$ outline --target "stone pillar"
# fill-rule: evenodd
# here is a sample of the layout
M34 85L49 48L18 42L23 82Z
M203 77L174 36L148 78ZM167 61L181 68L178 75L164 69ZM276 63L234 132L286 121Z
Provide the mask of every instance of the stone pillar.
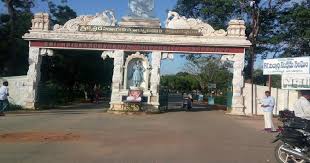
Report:
M30 47L29 50L29 61L28 59L29 64L29 68L27 74L27 86L28 88L26 94L26 108L31 109L35 109L38 97L38 88L40 80L41 74L41 69L42 57L47 55L48 56L53 56L53 50L49 49L42 49L34 47Z
M152 94L150 98L151 98L150 101L152 105L158 108L159 104L159 94L160 76L160 71L161 61L162 53L157 51L153 51L155 52L152 52L152 59L151 68L152 66L151 74L150 85L150 89Z
M244 82L243 72L244 66L245 55L244 53L242 54L235 54L233 59L234 63L233 68L233 82L232 80L233 88L232 109L231 114L238 115L242 115L246 114L244 112L245 105L244 107L244 98L243 94Z
M106 51L102 54L102 58L105 59L108 55L110 58L114 58L114 65L112 81L112 89L110 105L111 105L110 110L122 110L122 98L120 93L122 88L123 75L124 55L124 51L120 50L117 50L113 51Z

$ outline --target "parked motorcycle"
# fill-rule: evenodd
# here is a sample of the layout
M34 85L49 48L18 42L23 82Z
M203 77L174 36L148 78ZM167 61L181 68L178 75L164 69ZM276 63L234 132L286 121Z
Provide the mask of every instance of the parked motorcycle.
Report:
M295 112L286 110L280 112L280 116L279 120L283 122L283 126L278 128L280 132L276 137L276 139L272 142L274 143L278 142L278 143L275 149L275 154L276 160L280 163L310 163L310 121L305 119L302 119L298 117L295 117L294 113Z

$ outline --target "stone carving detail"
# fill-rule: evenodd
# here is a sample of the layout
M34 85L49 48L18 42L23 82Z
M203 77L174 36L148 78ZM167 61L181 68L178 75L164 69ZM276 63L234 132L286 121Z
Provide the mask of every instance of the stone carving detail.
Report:
M162 60L168 59L169 60L173 60L174 58L174 54L172 53L162 53Z
M50 28L50 22L48 13L36 13L34 16L33 20L32 18L32 25L31 30L36 31L48 31Z
M200 31L203 35L204 36L226 36L227 34L227 32L226 31L222 29L218 30L214 30L214 28L208 24L203 22L202 20L198 19L191 18L187 18L183 16L181 16L176 12L169 11L168 16L166 22L166 28L177 29L195 29Z
M114 58L115 51L104 51L101 56L102 59L104 60L109 57L110 58Z
M115 26L117 21L114 15L114 12L109 10L107 10L100 14L98 13L97 12L96 16L84 15L78 17L74 19L72 19L65 23L63 26L58 24L54 25L53 31L67 31L74 32L78 31L79 24L80 25L90 25L109 26Z
M246 29L244 20L231 20L229 23L228 32L228 36L241 37L245 37L245 31Z
M40 53L39 54L43 56L47 56L51 57L54 56L54 51L51 49L40 49Z

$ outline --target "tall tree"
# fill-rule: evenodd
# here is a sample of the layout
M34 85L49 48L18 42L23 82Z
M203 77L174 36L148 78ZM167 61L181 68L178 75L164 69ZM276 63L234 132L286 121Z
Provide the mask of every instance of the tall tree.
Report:
M176 11L188 17L201 18L207 21L208 23L217 28L219 27L224 28L229 20L233 18L241 18L246 21L247 29L246 33L252 44L251 48L247 52L246 58L248 62L244 72L247 79L251 76L251 69L255 60L259 56L265 58L269 56L274 57L282 56L289 53L290 50L294 49L299 53L306 50L301 50L309 48L309 32L307 32L309 28L305 28L306 23L302 24L309 14L309 0L301 0L301 3L295 3L298 1L290 0L225 0L178 0ZM293 30L300 34L292 35L291 30ZM293 37L296 39L289 39Z
M69 20L77 17L77 15L75 11L67 5L67 0L61 0L61 4L58 5L56 4L51 0L41 0L47 3L49 10L49 11L51 15L51 19L53 24L63 24L67 22Z
M1 21L1 29L5 29L8 33L2 33L1 36L3 36L0 41L4 44L3 41L7 42L5 47L1 47L1 51L4 51L2 58L6 58L2 67L6 75L14 75L18 74L18 70L19 70L16 66L19 62L22 57L23 53L19 54L20 50L25 48L24 42L21 41L21 36L26 32L25 28L29 29L30 25L29 21L32 15L31 13L31 9L34 5L33 1L13 0L1 0L3 1L8 12L7 14L1 13L1 18L3 18Z
M216 83L219 88L225 88L231 82L232 78L232 74L227 68L225 64L221 62L219 57L211 56L207 56L209 57L202 57L193 59L189 61L185 67L185 69L188 73L193 74L193 76L199 83L202 90L206 92L208 87L209 82L210 83Z
M238 14L240 8L238 3L234 0L178 0L177 3L176 8L175 10L179 12L181 14L187 17L201 18L211 24L213 27L218 28L225 28L226 25L231 18L235 18L233 17Z
M283 57L297 56L295 57L302 56L310 56L310 24L309 20L310 16L310 0L306 0L299 3L294 4L292 7L288 7L283 10L279 21L281 25L278 37L279 41L279 45L282 45L279 48L282 52Z
M22 39L22 36L30 29L31 25L31 20L33 15L31 9L34 5L36 1L34 0L26 0L28 1L20 0L1 0L7 9L7 13L0 13L0 76L9 76L26 74L28 66L27 58L28 56L28 43ZM36 0L39 1L47 2L50 9L52 21L54 23L60 24L64 24L68 20L76 17L76 12L67 5L65 0L62 0L61 4L57 5L50 0Z

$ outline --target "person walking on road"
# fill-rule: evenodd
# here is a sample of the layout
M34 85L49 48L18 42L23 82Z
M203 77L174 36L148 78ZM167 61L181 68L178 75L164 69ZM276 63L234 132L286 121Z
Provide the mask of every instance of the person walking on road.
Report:
M261 102L262 102L261 108L262 106L264 114L265 127L265 131L270 132L274 132L276 131L272 120L273 116L273 110L275 105L275 101L273 97L271 95L269 91L266 91L265 93L265 97L263 98Z
M188 94L187 105L187 109L190 110L192 109L192 105L193 99L192 95L190 93Z
M8 83L9 82L5 81L3 82L3 86L0 87L0 116L5 116L4 111L7 110L7 109L9 105L8 98L9 94Z

